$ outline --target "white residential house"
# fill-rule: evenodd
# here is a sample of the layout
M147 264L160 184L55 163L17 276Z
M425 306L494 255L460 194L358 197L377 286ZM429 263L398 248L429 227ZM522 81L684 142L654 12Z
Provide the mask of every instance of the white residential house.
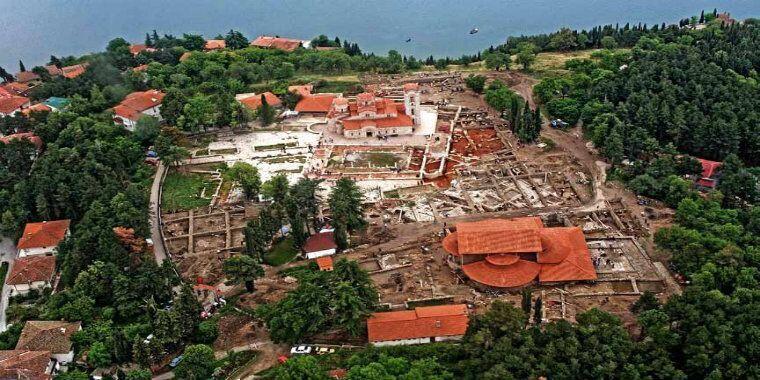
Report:
M11 294L25 294L32 290L42 290L46 288L52 287L56 272L56 256L37 255L17 259L13 262L8 275L5 281L5 285L9 287Z
M70 232L69 228L70 224L70 220L64 220L46 221L35 223L27 223L22 236L19 240L17 245L19 258L38 255L53 255L55 252L60 242L69 236Z
M122 102L115 106L112 110L114 114L113 119L115 124L122 125L129 131L133 131L139 119L144 116L150 116L162 120L160 112L161 103L166 94L157 90L149 90L141 92L134 92L128 95Z
M326 256L334 255L336 252L337 246L334 239L334 229L324 228L318 233L309 237L304 245L304 251L306 254L308 259L313 259Z

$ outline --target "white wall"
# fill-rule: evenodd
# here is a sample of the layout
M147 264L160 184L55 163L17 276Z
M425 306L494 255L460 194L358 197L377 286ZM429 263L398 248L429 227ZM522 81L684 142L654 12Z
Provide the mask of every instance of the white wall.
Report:
M312 252L307 253L307 257L308 259L312 259L325 256L334 255L336 251L336 249L327 249L329 250L324 250Z
M57 246L51 247L39 247L24 249L20 249L18 252L18 257L20 258L29 256L42 255L50 255L54 254L55 250L56 250Z
M423 344L431 342L431 338L419 338L415 339L409 339L389 341L371 342L374 346L389 346L404 345Z
M46 281L37 281L30 284L26 284L10 285L13 291L13 294L21 294L28 293L31 289L39 290L45 287L50 286L50 283Z
M62 354L52 354L51 357L55 359L60 363L60 362L64 362L70 364L73 362L74 358L74 352L72 349L72 351Z

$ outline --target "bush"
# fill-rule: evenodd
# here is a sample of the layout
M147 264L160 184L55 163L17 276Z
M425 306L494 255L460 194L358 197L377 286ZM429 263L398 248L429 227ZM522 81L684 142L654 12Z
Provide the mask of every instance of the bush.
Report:
M475 92L481 94L485 87L486 77L482 75L469 75L465 81L467 86Z
M212 319L201 322L198 327L198 331L196 334L195 339L196 343L211 344L214 342L218 336L218 321L215 319Z

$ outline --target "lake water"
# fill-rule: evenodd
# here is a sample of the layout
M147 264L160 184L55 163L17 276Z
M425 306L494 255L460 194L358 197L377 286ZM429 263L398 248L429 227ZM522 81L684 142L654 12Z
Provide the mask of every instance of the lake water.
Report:
M260 34L270 34L307 39L319 34L336 35L359 43L364 50L385 53L390 49L417 56L455 56L476 51L501 42L511 35L530 34L553 31L562 26L588 28L605 23L644 22L648 23L675 22L679 19L715 8L730 11L735 18L760 17L760 0L404 0L363 1L355 0L98 0L0 0L0 64L10 72L17 72L19 58L29 67L46 62L50 55L75 55L102 50L110 39L120 36L137 43L142 43L146 31L156 29L161 33L180 34L184 32L200 33L209 38L232 29L240 30L250 38ZM467 32L474 27L480 28L479 34L471 35Z

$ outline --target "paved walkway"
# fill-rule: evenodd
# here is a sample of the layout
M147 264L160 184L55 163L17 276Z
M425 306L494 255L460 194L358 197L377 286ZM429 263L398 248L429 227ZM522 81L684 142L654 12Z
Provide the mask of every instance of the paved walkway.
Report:
M159 162L151 189L150 200L151 237L154 244L154 252L156 261L160 266L167 257L166 250L162 236L160 221L160 214L161 188L165 173L167 169L165 165Z
M0 241L0 262L8 262L9 264L8 274L9 274L17 255L17 250L13 241L9 238L3 237ZM0 332L4 332L7 328L6 321L6 311L10 295L10 286L4 286L5 278L2 278L3 284L2 294L0 296Z

